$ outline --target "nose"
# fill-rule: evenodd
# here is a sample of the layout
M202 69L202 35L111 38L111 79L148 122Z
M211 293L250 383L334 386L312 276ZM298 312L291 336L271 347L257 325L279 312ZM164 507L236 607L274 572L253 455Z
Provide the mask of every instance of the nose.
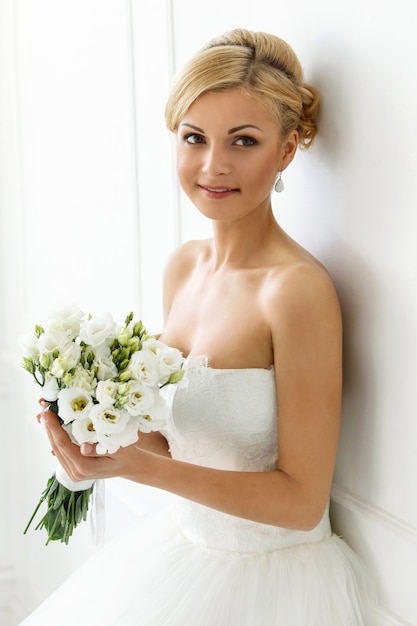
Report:
M231 170L231 164L228 157L226 149L222 146L211 144L206 148L202 165L202 172L207 175L213 177L221 175L229 174Z

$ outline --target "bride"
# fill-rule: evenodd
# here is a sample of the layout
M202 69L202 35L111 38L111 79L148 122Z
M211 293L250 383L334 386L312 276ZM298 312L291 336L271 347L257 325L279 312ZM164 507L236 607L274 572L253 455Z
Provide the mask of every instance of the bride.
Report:
M213 40L192 59L175 81L166 108L167 125L177 138L177 165L180 184L197 209L213 223L213 238L185 243L169 257L164 277L164 328L160 339L180 349L186 358L188 384L172 392L170 421L164 432L141 434L139 442L108 456L98 456L91 444L73 445L50 409L43 414L53 452L74 481L118 476L176 494L176 503L171 514L161 513L139 521L135 528L104 547L22 623L26 626L37 624L93 624L123 626L370 626L371 594L360 562L343 540L332 533L327 509L338 444L342 381L342 326L338 299L327 270L283 231L271 211L271 192L283 190L282 175L300 148L310 148L317 130L318 92L304 82L301 66L291 47L276 36L237 29Z

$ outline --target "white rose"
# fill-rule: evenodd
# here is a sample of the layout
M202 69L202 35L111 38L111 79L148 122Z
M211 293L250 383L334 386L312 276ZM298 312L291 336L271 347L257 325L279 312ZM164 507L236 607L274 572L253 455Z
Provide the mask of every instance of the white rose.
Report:
M81 321L84 315L84 314L78 306L74 305L59 307L50 312L50 318L46 323L45 329L49 331L63 331L66 335L68 330L73 337L78 336Z
M81 326L79 335L81 340L88 345L97 346L106 341L113 341L115 330L115 323L111 314L107 313L102 315L92 317L84 321Z
M78 387L63 389L58 393L58 414L65 423L88 416L89 412L93 407L93 403L91 395L86 391Z
M144 349L134 353L131 358L129 366L132 376L135 380L151 387L155 386L158 382L159 377L158 366L159 365L158 358L154 352Z
M134 417L130 417L129 421L126 423L123 431L119 433L115 433L110 435L106 435L102 433L97 433L98 441L96 448L97 454L113 454L121 447L125 447L134 443L139 440L138 429L138 418Z
M79 362L80 357L81 353L81 349L79 345L73 342L65 347L54 361L50 369L50 373L57 378L62 378L66 372L76 367Z
M129 421L130 417L127 411L110 406L106 406L101 404L95 404L90 411L90 417L95 429L99 433L111 435L115 433L122 433L126 426Z
M99 403L104 406L111 406L114 404L118 391L119 385L120 384L110 380L106 380L104 381L99 381L97 385L96 392L96 398Z
M155 401L155 391L149 387L139 382L132 383L130 380L130 392L127 397L127 400L124 406L126 410L129 414L134 416L141 415L147 415L153 406Z

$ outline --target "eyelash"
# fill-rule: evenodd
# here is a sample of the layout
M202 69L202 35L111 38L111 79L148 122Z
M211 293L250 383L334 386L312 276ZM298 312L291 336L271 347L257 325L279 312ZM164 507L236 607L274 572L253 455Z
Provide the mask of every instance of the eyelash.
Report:
M197 133L187 133L183 138L184 142L191 145L199 145L204 143L204 136ZM236 138L233 143L233 145L237 145L240 147L250 147L255 145L258 143L257 140L252 137L248 136L242 136ZM239 144L237 142L248 141L251 143ZM198 141L192 141L191 138L198 138Z

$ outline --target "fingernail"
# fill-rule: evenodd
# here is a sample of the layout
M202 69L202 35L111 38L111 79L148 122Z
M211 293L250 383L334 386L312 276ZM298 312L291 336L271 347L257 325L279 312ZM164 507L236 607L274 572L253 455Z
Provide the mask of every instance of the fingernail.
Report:
M81 452L83 455L87 455L91 453L93 451L93 447L91 444L87 443L83 443L81 446Z
M47 422L47 418L44 413L39 416L39 420L40 424L44 426Z

